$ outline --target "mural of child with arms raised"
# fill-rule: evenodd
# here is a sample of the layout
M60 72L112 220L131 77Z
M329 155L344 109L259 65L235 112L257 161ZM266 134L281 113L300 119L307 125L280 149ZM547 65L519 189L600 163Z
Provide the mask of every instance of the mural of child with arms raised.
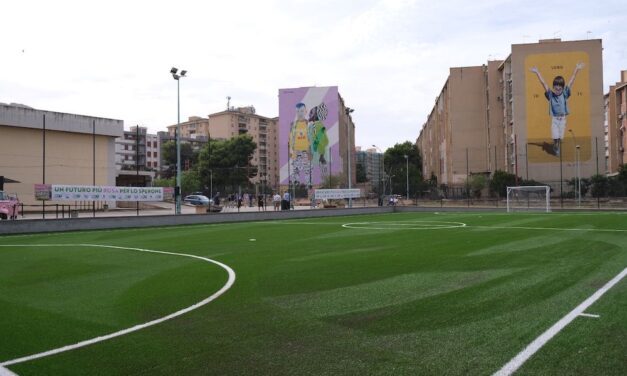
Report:
M578 63L567 85L565 83L563 76L556 76L553 80L553 85L552 89L547 85L537 67L532 67L529 71L535 73L544 90L545 96L549 103L549 113L551 117L551 131L553 142L553 151L556 156L560 155L561 140L563 139L566 126L566 117L569 113L568 103L568 99L571 95L571 92L577 73L584 68L584 63Z

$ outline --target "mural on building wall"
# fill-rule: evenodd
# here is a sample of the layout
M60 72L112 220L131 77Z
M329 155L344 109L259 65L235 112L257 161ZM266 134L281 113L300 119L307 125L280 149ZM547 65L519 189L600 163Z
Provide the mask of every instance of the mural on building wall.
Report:
M577 146L579 146L579 161L588 161L591 157L590 91L589 74L589 55L584 52L563 52L528 55L525 60L526 108L528 152L529 163L546 163L562 161L569 162L575 161L577 157Z
M279 90L279 148L280 184L287 184L291 181L314 186L322 184L329 175L336 175L342 170L342 160L339 154L339 143L338 122L339 108L337 87L309 87Z

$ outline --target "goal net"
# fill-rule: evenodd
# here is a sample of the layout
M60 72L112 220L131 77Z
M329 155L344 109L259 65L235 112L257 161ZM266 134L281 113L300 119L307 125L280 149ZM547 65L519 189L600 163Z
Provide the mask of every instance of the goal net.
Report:
M550 186L515 186L513 187L507 187L507 212L524 211L542 211L549 212L551 211L550 204Z

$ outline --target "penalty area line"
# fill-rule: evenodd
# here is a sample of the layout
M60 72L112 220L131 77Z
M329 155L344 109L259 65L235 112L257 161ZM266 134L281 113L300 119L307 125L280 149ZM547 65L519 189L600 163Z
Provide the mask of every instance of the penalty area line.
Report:
M595 302L610 289L624 278L627 274L627 267L617 275L565 316L557 322L528 345L518 354L513 358L498 371L493 374L493 376L507 376L511 375L515 372L532 356L543 346L576 318L583 315L585 310Z

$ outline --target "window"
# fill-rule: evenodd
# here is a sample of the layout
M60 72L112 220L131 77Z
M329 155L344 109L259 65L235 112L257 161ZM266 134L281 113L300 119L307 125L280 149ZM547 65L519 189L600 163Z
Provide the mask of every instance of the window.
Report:
M152 154L149 150L147 153L147 157L152 157Z

